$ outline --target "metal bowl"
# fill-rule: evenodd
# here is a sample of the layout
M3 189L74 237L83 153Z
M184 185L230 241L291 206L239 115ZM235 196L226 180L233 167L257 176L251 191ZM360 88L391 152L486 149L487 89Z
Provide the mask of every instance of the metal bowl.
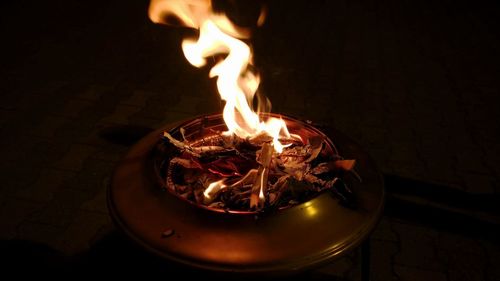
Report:
M161 137L163 131L178 128L178 125L169 125L154 132L145 137L132 148L115 170L108 191L108 204L111 215L117 226L144 248L167 259L195 267L209 270L250 273L292 273L323 264L336 258L360 244L371 232L379 221L384 203L384 188L382 178L373 161L355 142L336 130L327 128L321 128L322 132L335 142L335 148L343 157L357 160L356 168L363 180L362 182L351 181L349 184L357 199L356 208L348 208L341 205L335 197L328 193L324 193L307 202L286 209L256 217L250 214L215 212L187 202L162 188L155 170L155 148ZM310 125L287 116L287 122L296 122L297 126ZM211 115L206 118L207 122L221 119L221 115Z
M216 115L205 116L186 121L168 131L170 135L177 139L185 138L191 143L195 143L205 137L210 136L210 132L217 131L227 131L222 115L218 114ZM165 186L169 161L179 150L172 145L170 150L164 146L164 142L159 142L157 152L153 151L154 167L157 177L159 185L179 198L197 207L216 212L253 215L257 215L261 212L253 210L239 210L216 208L200 204L181 196L171 189ZM338 155L338 152L330 139L319 130L310 124L285 116L279 116L275 114L265 114L265 117L281 118L286 124L289 131L294 134L299 135L305 140L314 136L323 136L325 145L321 153L329 155ZM294 205L288 205L279 209L282 210ZM184 130L184 136L179 132L182 127Z

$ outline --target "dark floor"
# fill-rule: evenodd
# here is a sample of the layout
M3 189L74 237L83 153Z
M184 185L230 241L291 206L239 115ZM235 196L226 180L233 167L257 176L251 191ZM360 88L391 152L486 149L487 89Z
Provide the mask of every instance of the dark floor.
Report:
M273 104L273 112L285 113L336 127L358 141L376 160L387 180L389 199L384 218L372 237L373 280L500 280L499 205L500 152L499 123L500 36L498 32L500 13L495 1L293 1L271 0L267 24L254 35L256 62L262 74L262 88ZM221 106L213 82L207 78L207 69L197 70L184 60L179 43L187 30L153 25L147 18L148 1L50 1L2 1L1 17L0 150L3 160L0 164L0 240L3 258L37 265L41 268L74 269L125 257L137 260L141 253L131 249L114 229L107 212L105 191L113 168L132 144L151 128L197 115L221 111ZM311 273L309 277L320 280L334 276L340 279L359 280L359 253L353 254Z

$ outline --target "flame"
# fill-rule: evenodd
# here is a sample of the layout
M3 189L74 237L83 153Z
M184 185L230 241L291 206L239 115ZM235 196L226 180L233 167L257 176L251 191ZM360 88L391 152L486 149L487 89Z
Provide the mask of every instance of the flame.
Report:
M213 200L213 196L220 190L226 187L226 186L224 183L225 179L223 179L218 181L210 183L208 187L203 191L205 202L209 202Z
M191 64L199 68L206 64L206 58L217 55L226 55L224 59L218 62L211 70L209 76L217 78L217 87L221 98L226 102L223 112L224 120L228 129L227 134L234 134L242 138L246 138L265 134L272 137L275 151L281 153L284 147L279 140L280 137L287 138L291 137L283 120L278 118L271 117L263 120L259 114L259 110L265 106L259 103L257 111L252 109L253 100L260 83L260 76L253 70L252 51L250 46L240 39L249 37L249 31L236 26L224 15L213 13L210 0L152 0L149 10L150 19L157 23L169 23L165 19L169 16L176 16L183 26L199 29L199 36L198 40L188 39L183 40L182 48L186 58ZM264 14L262 14L258 24L262 24Z
M168 20L170 16L174 16L182 25L193 28L199 28L202 22L209 16L209 12L211 9L210 1L204 0L151 0L149 8L149 16L152 21L156 23L170 23Z

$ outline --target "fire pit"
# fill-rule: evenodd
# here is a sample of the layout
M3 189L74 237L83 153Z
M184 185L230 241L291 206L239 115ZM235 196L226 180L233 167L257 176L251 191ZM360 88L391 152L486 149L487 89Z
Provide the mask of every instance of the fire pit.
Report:
M290 273L321 264L341 255L364 241L378 222L384 202L384 193L382 179L373 162L357 144L334 129L318 126L293 118L270 113L270 102L258 91L260 78L252 62L252 50L247 43L251 34L250 30L234 25L228 17L212 10L212 0L152 0L149 12L153 22L166 23L173 15L180 24L200 31L198 38L185 39L182 44L186 60L200 68L211 61L217 63L211 68L210 77L217 77L217 89L225 104L221 114L197 117L179 124L166 126L147 136L134 146L115 171L108 195L110 213L120 229L145 248L165 258L195 267L219 271L274 273Z
M258 216L250 212L220 212L205 208L181 199L171 192L167 192L159 170L158 145L163 142L162 135L165 130L173 132L195 120L203 120L215 126L221 123L222 118L219 114L205 118L196 118L177 125L169 125L147 136L134 146L116 169L110 186L108 200L110 212L118 227L146 249L170 260L196 267L219 271L244 272L270 272L279 273L303 270L332 260L358 245L365 240L378 222L383 207L384 193L382 178L372 160L357 144L341 133L333 129L322 127L322 131L334 141L336 149L344 156L357 160L356 169L362 177L362 182L352 179L346 179L356 199L356 205L352 207L343 206L338 199L329 192L323 193L308 201L285 209L262 214ZM285 118L292 132L308 124L292 118Z

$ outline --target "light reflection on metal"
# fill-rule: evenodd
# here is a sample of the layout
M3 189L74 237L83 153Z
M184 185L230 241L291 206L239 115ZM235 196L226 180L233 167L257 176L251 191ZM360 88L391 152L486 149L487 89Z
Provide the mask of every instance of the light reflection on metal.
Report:
M304 209L306 213L309 217L313 217L318 214L318 209L316 208L312 202L313 201L309 201L304 203Z

